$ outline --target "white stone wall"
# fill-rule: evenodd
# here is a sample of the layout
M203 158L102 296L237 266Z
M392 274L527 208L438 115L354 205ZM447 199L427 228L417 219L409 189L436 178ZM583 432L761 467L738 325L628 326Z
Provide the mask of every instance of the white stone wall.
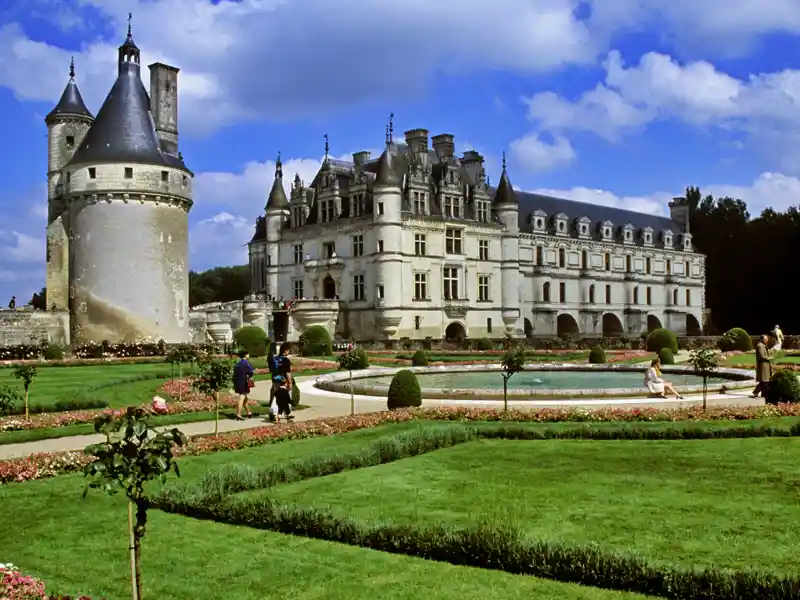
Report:
M22 308L20 309L0 309L0 346L33 345L38 345L45 340L51 343L65 346L70 344L69 315L66 311L39 311L31 309Z

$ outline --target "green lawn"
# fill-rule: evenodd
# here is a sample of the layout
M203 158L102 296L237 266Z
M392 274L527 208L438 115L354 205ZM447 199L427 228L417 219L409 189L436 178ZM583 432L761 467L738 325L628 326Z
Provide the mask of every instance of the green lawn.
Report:
M250 600L279 598L360 600L425 598L459 600L468 596L492 599L567 600L640 600L643 596L601 590L490 571L458 567L313 540L200 521L151 511L143 551L144 588L147 599ZM10 560L26 572L43 578L51 589L73 594L86 593L94 598L123 599L130 596L126 529L127 515L124 499L93 491L83 500L83 480L78 474L0 487L0 544L4 560ZM179 459L184 480L196 480L210 469L232 462L265 465L321 454L356 451L379 437L420 426L414 422L354 432L346 435L281 443L238 451Z
M739 366L755 366L755 353L750 353L734 355L730 357L725 361L725 365L734 367ZM777 365L784 364L800 364L800 356L793 355L787 356L780 353L772 363Z
M430 524L444 522L462 525L482 519L515 526L534 538L578 544L599 543L603 548L641 554L650 559L687 567L714 564L734 568L754 567L782 571L796 571L796 542L800 535L800 465L797 461L800 438L690 441L523 441L483 440L384 465L301 482L251 494L266 494L280 501L310 505L376 523L390 521Z

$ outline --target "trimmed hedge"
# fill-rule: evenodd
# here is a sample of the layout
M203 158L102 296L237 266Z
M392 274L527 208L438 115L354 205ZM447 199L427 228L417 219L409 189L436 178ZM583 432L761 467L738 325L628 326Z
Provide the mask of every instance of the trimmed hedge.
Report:
M429 361L427 353L423 350L417 350L414 354L411 359L412 366L429 366Z
M477 339L476 348L477 350L482 351L490 350L494 349L494 345L492 341L488 338L484 338Z
M674 355L671 349L667 347L664 347L658 352L658 356L662 365L674 365Z
M256 358L266 356L270 343L266 333L262 328L253 326L244 326L237 330L233 336L235 344L245 351L249 353L251 357Z
M590 350L588 361L591 364L606 364L606 358L605 351L603 347L598 345L594 347Z
M183 484L162 488L153 500L155 508L192 517L336 542L392 553L410 555L454 564L537 576L560 581L676 599L725 600L790 600L800 595L800 579L750 570L737 571L708 568L701 570L685 570L664 565L655 566L640 558L604 551L598 548L529 540L511 528L486 525L464 528L442 526L423 528L412 524L370 526L351 519L341 518L317 509L280 505L274 501L229 495L381 464L486 437L513 439L533 439L595 436L599 433L641 435L670 433L682 438L754 436L758 434L800 435L800 424L787 430L763 426L724 428L694 423L685 427L660 430L645 426L610 429L582 427L571 430L550 430L550 436L539 430L516 426L481 428L461 425L409 432L378 440L355 454L311 457L285 465L278 464L260 469L234 464L206 475L198 488Z
M675 334L670 330L662 328L652 330L646 339L646 350L652 352L660 352L662 348L669 348L672 352L674 354L678 352L678 343Z
M778 369L773 374L770 382L767 388L766 402L770 404L787 403L796 403L800 401L800 383L795 372L789 369Z
M299 342L301 356L331 356L333 352L332 349L332 339L330 334L326 328L320 325L315 325L310 327L301 334Z
M753 350L753 343L750 334L745 330L741 328L732 328L723 334L719 341L719 348L724 352L737 351L747 352Z
M403 369L394 375L390 384L387 397L387 405L389 410L411 407L420 407L422 403L421 387L415 374L409 370Z

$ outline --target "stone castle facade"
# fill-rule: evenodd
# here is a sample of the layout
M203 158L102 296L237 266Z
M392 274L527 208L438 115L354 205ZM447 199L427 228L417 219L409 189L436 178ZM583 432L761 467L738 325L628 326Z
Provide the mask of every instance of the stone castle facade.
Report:
M376 160L367 151L354 154L351 162L334 160L326 156L319 172L308 185L295 176L288 199L284 189L282 165L279 158L272 190L249 247L252 293L266 299L268 328L277 339L296 339L305 328L319 323L340 335L359 339L442 338L559 335L588 336L634 335L663 326L681 334L700 335L704 312L705 257L693 251L686 200L677 197L670 205L671 218L516 191L512 186L505 163L496 188L489 185L482 156L473 150L456 156L454 136L445 133L431 138L425 129L406 131L404 144L394 144L389 125L385 149Z
M178 143L178 68L158 63L150 65L150 94L141 81L139 48L134 43L129 26L127 38L118 50L118 76L96 116L87 109L76 84L74 66L70 64L70 78L59 102L46 118L48 133L47 307L55 322L70 324L68 330L51 338L62 343L165 341L169 343L188 342L188 213L192 205L192 173L183 162Z

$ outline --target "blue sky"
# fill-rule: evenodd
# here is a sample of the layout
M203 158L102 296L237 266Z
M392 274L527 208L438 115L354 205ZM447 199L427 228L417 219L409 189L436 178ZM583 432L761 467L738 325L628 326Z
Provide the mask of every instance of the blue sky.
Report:
M0 161L0 303L15 293L24 302L44 284L47 131L43 121L67 82L70 56L75 56L78 84L91 111L96 112L116 77L116 48L124 38L128 10L133 13L133 32L145 65L160 60L179 67L181 151L196 176L195 205L191 213L191 269L245 263L247 241L271 186L275 156L280 149L286 172L310 181L323 154L323 134L328 133L334 157L381 147L388 113L395 112L395 135L416 127L455 134L459 151L474 148L486 155L490 179L497 181L502 153L507 151L511 180L517 188L553 193L580 200L666 215L666 202L691 184L707 192L742 197L755 215L768 205L780 210L798 203L800 179L800 15L796 0L601 0L459 0L458 5L417 0L6 0L0 9L0 109L6 141L5 161Z

